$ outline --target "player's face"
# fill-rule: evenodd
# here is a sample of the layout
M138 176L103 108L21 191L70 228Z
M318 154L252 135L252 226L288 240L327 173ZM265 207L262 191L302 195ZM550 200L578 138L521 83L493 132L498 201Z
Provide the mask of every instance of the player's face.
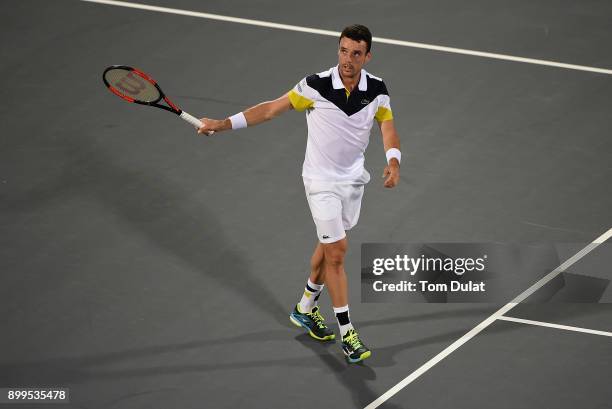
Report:
M371 52L366 52L367 48L367 43L364 41L356 41L346 37L342 37L339 44L338 57L339 70L342 77L347 78L353 78L359 75L362 68L371 58Z

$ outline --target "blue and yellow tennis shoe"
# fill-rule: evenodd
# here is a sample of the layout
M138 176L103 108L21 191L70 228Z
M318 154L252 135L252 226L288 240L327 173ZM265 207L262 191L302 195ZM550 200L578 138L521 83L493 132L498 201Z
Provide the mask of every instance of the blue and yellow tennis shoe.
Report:
M320 341L330 341L335 339L335 333L325 325L323 316L320 314L319 307L315 306L310 313L304 313L300 311L299 305L298 303L289 317L291 322L297 326L305 329L311 337Z

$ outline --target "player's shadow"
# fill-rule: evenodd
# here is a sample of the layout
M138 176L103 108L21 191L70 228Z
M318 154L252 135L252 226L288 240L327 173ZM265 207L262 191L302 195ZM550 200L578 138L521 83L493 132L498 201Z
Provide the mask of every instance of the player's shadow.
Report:
M335 377L338 383L351 393L355 407L364 407L376 399L380 394L374 391L367 382L376 380L376 372L364 362L353 364L348 364L345 360L343 354L340 352L339 341L323 343L313 339L308 334L302 334L294 338L299 342L322 362ZM390 408L399 408L396 406L388 403L385 407Z
M466 333L467 329L449 331L424 337L409 337L408 341L381 347L374 345L372 358L356 365L350 365L345 362L338 342L320 343L303 334L295 336L295 328L287 322L287 328L271 331L262 331L234 336L134 349L90 356L55 358L34 362L16 362L0 364L0 384L40 385L75 384L98 380L113 380L176 374L210 372L254 368L262 370L283 367L296 367L318 369L323 365L352 396L355 405L362 407L376 399L382 391L377 394L367 383L377 379L376 368L391 367L395 365L397 355L408 350L427 345L438 344L443 348ZM309 353L305 356L298 356L290 358L276 358L231 362L231 354L226 361L197 363L186 365L166 365L126 368L126 362L133 360L140 362L148 357L159 360L158 356L164 354L176 354L195 349L204 349L212 346L227 345L229 350L235 350L237 344L255 344L278 340L296 339ZM476 307L467 309L443 311L359 322L359 327L364 328L430 320L442 320L464 316L481 316L491 308ZM495 333L520 330L521 326L503 326L490 326L486 332ZM590 313L574 309L569 315L573 318ZM387 402L384 407L393 407Z
M153 368L133 369L122 371L112 371L113 364L120 364L133 360L139 360L166 354L180 354L187 351L226 345L231 351L237 344L254 344L293 339L296 329L287 319L283 328L276 330L267 330L233 336L179 343L175 344L132 349L89 356L54 358L33 362L17 362L0 364L0 383L9 384L46 384L56 382L81 382L99 378L143 375L155 375ZM402 325L403 323L443 319L465 316L482 315L485 310L480 307L467 309L435 312L359 322L359 327L364 328L391 325ZM240 362L223 362L207 365L198 365L201 371L226 369L265 365L258 361L250 363ZM319 363L296 357L295 362L303 366L319 367ZM289 365L293 360L266 360L270 366ZM332 371L344 368L334 364L329 366ZM338 346L333 353L341 353ZM297 341L304 341L299 336ZM324 363L333 362L326 359ZM180 372L178 365L175 371ZM330 343L321 345L334 345Z
M320 370L323 365L352 396L355 405L364 406L376 398L376 394L367 383L376 379L375 367L394 365L393 356L403 350L432 342L449 342L461 335L455 332L416 340L402 344L379 348L374 348L374 356L365 363L350 365L345 362L338 343L320 343L303 334L295 336L295 331L300 331L287 321L284 329L260 331L246 334L167 345L133 349L90 356L55 358L34 362L17 362L0 364L0 384L30 384L41 385L64 384L75 384L98 380L102 381L156 376L170 374L197 373L254 368L263 370L284 367L299 367ZM277 358L232 362L230 355L225 359L187 365L171 364L176 360L181 360L181 354L194 350L205 350L211 347L225 346L230 350L236 349L239 344L252 345L263 344L269 341L277 341L296 339L310 353L290 358ZM360 328L394 325L427 320L440 320L463 316L482 315L486 310L481 307L466 309L436 312L360 322ZM141 362L149 358L158 360L160 355L166 355L169 365L125 368L127 364L131 361Z
M73 197L87 197L100 203L104 209L111 212L128 228L139 233L161 251L178 258L211 280L217 285L222 286L279 323L285 323L288 307L280 303L276 294L264 285L265 281L255 275L245 258L225 235L224 229L203 201L195 199L194 195L178 186L165 181L163 173L125 167L100 148L88 146L78 138L73 138L64 149L74 158L65 164L62 176L16 197L7 197L0 205L0 210L8 212L34 212L49 205L65 201ZM55 275L47 274L40 277L40 288L51 288L62 284ZM173 280L169 273L168 280Z

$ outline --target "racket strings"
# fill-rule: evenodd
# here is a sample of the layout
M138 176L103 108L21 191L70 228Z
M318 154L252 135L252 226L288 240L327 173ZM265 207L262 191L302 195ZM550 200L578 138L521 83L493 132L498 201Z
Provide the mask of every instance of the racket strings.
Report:
M111 91L118 95L130 100L130 99L147 103L151 102L155 102L159 100L161 96L160 92L155 85L139 75L135 71L119 68L108 70L105 74L105 79L111 87Z

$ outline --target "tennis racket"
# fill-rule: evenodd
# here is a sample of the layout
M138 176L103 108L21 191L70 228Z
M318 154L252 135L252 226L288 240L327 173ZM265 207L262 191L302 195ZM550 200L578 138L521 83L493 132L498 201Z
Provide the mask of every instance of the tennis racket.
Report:
M177 106L166 96L157 83L148 75L141 71L129 66L119 65L114 65L105 69L103 73L103 79L104 83L112 93L129 102L157 107L176 114L181 118L193 126L198 129L203 126L202 122L197 118L183 111ZM159 104L162 100L168 105ZM212 131L208 133L210 135L215 132Z

